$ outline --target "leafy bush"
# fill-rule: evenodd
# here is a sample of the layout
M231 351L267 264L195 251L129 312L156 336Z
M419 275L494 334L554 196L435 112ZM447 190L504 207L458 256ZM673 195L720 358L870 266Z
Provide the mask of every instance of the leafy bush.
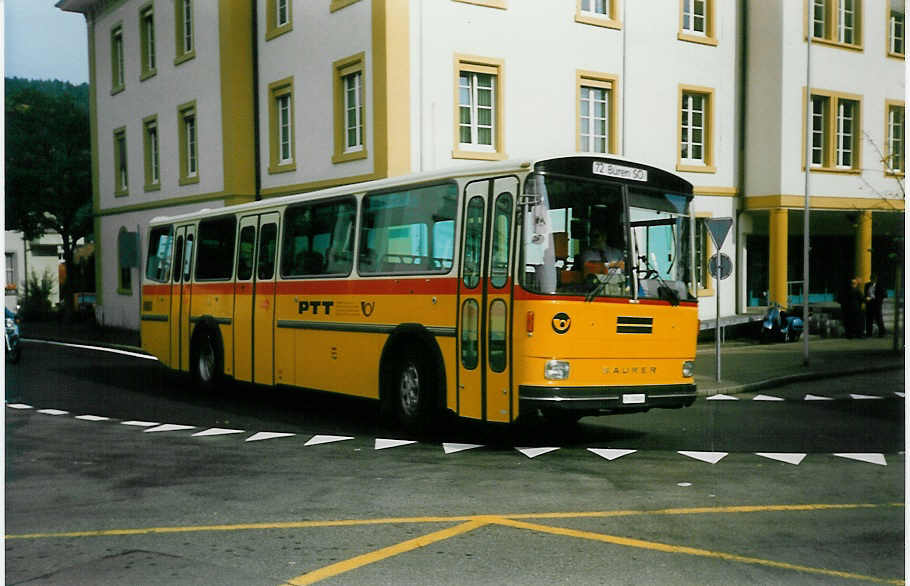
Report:
M54 280L50 270L46 269L40 278L33 270L27 280L27 292L23 297L21 302L20 313L23 320L30 321L48 320L52 314L52 305L50 297L54 287Z

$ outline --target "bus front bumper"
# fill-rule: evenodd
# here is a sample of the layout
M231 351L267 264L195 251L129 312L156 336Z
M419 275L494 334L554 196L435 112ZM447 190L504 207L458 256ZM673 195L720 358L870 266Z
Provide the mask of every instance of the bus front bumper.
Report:
M519 409L521 413L537 411L563 411L577 413L626 413L646 411L653 408L680 408L692 405L696 397L696 384L676 384L671 385L629 386L567 387L531 386L519 386Z

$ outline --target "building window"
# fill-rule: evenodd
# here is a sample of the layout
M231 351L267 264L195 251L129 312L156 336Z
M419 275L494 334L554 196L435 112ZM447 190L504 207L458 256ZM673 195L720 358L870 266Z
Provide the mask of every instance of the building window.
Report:
M112 79L111 86L111 94L117 93L123 90L125 85L125 74L123 32L122 25L118 25L112 29L111 38Z
M196 108L195 101L178 106L179 135L180 175L179 183L182 185L199 182L198 159L198 134Z
M858 112L857 111L857 102L850 100L846 100L840 99L837 106L836 131L835 160L838 168L854 168L854 149L856 142L857 129L856 125Z
M610 28L621 28L621 23L619 20L617 0L577 0L575 20L577 22Z
M904 42L904 26L905 28L904 12L892 8L889 12L889 22L888 26L889 38L889 55L895 56L903 58L905 53Z
M128 179L127 156L126 129L124 126L115 130L113 135L114 143L114 196L124 196L128 195Z
M862 0L811 0L813 4L810 28L813 40L852 48L861 48L862 38L861 16L862 12Z
M295 146L294 141L293 86L293 78L287 78L269 85L270 102L269 106L270 124L270 158L269 173L277 173L295 170L294 157Z
M337 163L366 158L367 154L365 138L366 117L364 73L364 52L354 56L337 61L333 64L334 76L334 118L335 122L333 163Z
M160 189L160 158L157 116L151 116L143 119L144 137L145 186L145 191L152 191Z
M16 274L16 254L11 252L5 252L5 270L6 274L5 289L8 292L15 292L18 287L18 282Z
M827 132L829 116L829 98L825 96L812 96L811 103L811 164L814 166L828 166L829 162L826 159L828 149L825 141Z
M716 46L717 42L714 30L714 20L715 0L680 0L680 29L678 39Z
M194 25L193 10L193 4L192 0L175 0L175 18L176 32L175 36L176 44L176 52L175 65L179 64L195 57Z
M140 26L141 58L142 59L140 80L146 79L156 74L156 60L155 37L154 12L152 4L140 9Z
M502 62L492 60L465 58L458 58L456 62L456 76L455 151L452 155L456 158L504 159L502 119Z
M681 87L680 96L679 156L677 170L701 172L714 172L713 161L712 126L712 112L713 90L708 88Z
M615 134L615 93L616 77L589 72L577 72L577 99L578 113L577 148L578 152L603 153L616 153Z
M887 136L886 171L890 174L898 174L903 175L905 170L904 130L905 118L905 108L903 104L890 103L887 107Z
M270 40L292 30L292 2L289 0L268 0L266 4L267 15L266 16L266 40Z
M860 118L861 108L861 98L857 96L819 90L813 90L810 100L810 167L816 171L858 172L860 168L859 143L861 124Z

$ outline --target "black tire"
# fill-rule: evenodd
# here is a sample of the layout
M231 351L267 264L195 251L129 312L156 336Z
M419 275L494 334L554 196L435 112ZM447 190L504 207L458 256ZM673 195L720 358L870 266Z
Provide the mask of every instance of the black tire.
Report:
M17 341L14 346L11 350L6 351L6 358L8 362L14 364L18 363L21 357L21 342Z
M220 342L209 330L202 330L195 336L191 348L190 365L194 385L201 390L208 392L213 391L222 378L223 374L223 359Z
M435 393L436 387L435 378L427 360L424 355L413 348L406 348L396 361L387 383L387 399L389 409L399 424L410 432L422 432L430 428L435 412Z

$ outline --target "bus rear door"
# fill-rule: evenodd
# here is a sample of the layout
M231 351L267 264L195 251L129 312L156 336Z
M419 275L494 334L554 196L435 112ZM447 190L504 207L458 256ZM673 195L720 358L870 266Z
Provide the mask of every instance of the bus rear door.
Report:
M175 235L174 265L170 298L171 306L170 310L171 324L170 367L177 370L187 370L189 363L189 322L191 291L191 275L193 252L195 240L195 226L181 226L176 228Z
M235 379L269 385L274 384L274 338L275 268L277 248L279 213L246 216L240 219L240 226L235 297L234 341Z
M460 416L506 423L511 420L511 346L509 334L512 320L511 302L512 228L519 180L514 176L470 182L465 188L465 202L462 241L462 258L459 291L458 342L459 354L457 410Z

